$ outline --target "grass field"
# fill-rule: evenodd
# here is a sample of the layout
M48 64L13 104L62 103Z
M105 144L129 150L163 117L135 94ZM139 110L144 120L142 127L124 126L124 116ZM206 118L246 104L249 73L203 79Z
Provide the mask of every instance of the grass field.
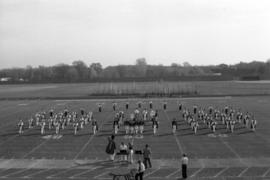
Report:
M270 97L266 96L254 97L214 97L171 99L167 99L168 108L165 112L162 108L163 99L152 99L155 107L159 112L160 127L156 136L152 135L150 123L146 125L146 130L143 139L133 138L135 149L142 149L146 143L152 148L153 168L146 171L145 179L177 179L181 176L179 159L184 151L190 159L188 174L191 179L270 179L270 110ZM114 114L112 110L112 101L118 102L118 108L124 110L125 99L113 100L14 100L10 101L4 100L0 101L0 179L112 179L108 176L109 172L134 166L120 163L111 163L106 161L107 157L105 150L108 136L112 134L112 122ZM94 112L94 116L98 121L101 130L95 135L92 134L90 126L87 126L75 136L71 127L61 132L62 137L58 139L44 139L37 128L25 131L24 135L18 135L16 125L19 118L27 119L36 112L42 110L48 110L53 106L56 112L62 110L66 107L73 111L79 111L80 107ZM203 126L199 127L198 135L194 135L187 123L183 121L177 108L177 101L181 101L186 107L191 107L195 104L205 107L211 105L215 107L223 107L227 105L241 108L243 112L248 111L254 113L258 123L257 131L253 132L248 129L238 126L234 134L228 133L222 125L218 125L218 129L214 137L210 130ZM170 122L173 117L177 117L180 127L176 135L172 135ZM124 139L124 128L116 138L118 148L121 141L128 142L132 139ZM137 99L129 99L130 107L126 115L136 108ZM99 102L104 103L104 111L99 114L97 107ZM25 91L27 93L39 91L28 87ZM54 134L54 131L47 131L46 135ZM143 106L148 107L148 99ZM227 135L222 137L218 134ZM47 90L53 88L48 86Z
M14 85L0 85L0 99L19 99L40 98L44 99L49 98L55 99L56 98L90 98L95 95L105 95L138 94L153 94L151 93L157 94L161 93L170 94L175 94L207 96L246 95L270 95L270 81L256 81L252 82L248 81L214 81L209 82L206 81L202 82L140 82L132 83L134 82L116 83L91 83L69 84L36 84Z

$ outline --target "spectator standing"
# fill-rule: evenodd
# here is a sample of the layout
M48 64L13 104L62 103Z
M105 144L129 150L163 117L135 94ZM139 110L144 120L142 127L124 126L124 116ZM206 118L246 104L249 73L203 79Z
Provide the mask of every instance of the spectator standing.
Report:
M148 164L150 169L152 166L151 161L150 157L151 159L151 150L149 146L147 145L149 144L146 144L144 149L143 150L143 155L145 168L148 168Z
M139 160L138 161L138 165L137 169L138 171L135 176L135 180L139 180L140 177L140 180L143 180L144 170L145 172L145 167L144 163Z
M183 156L181 160L182 168L182 175L183 179L186 179L187 177L187 172L188 158L186 154L183 154Z
M115 136L114 135L110 135L112 136L108 138L108 144L106 148L106 153L110 155L109 156L110 160L114 161L115 156L116 144L114 140Z

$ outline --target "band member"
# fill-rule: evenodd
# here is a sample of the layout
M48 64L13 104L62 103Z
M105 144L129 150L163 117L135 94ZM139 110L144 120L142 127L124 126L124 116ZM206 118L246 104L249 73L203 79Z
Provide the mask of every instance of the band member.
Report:
M142 107L142 102L140 100L137 104L139 109Z
M119 129L119 123L118 119L115 119L113 123L113 125L114 133L117 134Z
M74 129L74 135L77 135L78 127L79 127L79 123L77 122L76 121L73 125Z
M35 116L36 120L36 126L39 126L40 120L40 114L38 112Z
M130 121L126 120L124 122L125 132L127 136L129 133L129 126L130 128L129 122Z
M42 120L41 125L41 135L44 135L45 133L45 127L46 123L45 120L46 119Z
M149 108L152 109L153 107L153 102L151 100L149 103Z
M153 134L155 135L157 131L158 127L158 124L157 117L155 117L152 122Z
M173 118L172 123L172 133L175 134L177 129L177 125L176 118Z
M23 120L20 120L18 124L19 130L19 134L23 134L23 130L24 124Z
M180 102L178 106L179 111L182 111L182 104Z
M83 117L81 117L80 122L80 128L83 129L84 127L85 121Z
M64 113L64 117L67 117L68 113L68 109L66 108L65 107Z
M216 129L216 125L217 125L216 121L213 121L213 119L210 123L212 131L215 133Z
M164 102L163 105L163 109L166 110L167 108L167 102Z
M235 120L231 120L230 123L230 125L231 133L235 132L234 131L234 129L236 122Z
M148 113L148 112L145 108L142 113L143 115L143 121L147 121Z
M50 118L54 117L53 116L54 110L52 108L49 113Z
M49 127L49 130L51 130L53 125L54 120L52 119L54 118L50 118L48 123Z
M100 102L98 105L98 111L101 112L102 112L102 104Z
M139 130L141 137L143 135L144 127L144 121L142 120L140 120L138 126L139 124Z
M126 102L125 106L126 108L127 111L129 107L129 102Z
M245 116L244 117L244 124L246 127L247 128L248 128L250 116L248 112L247 112Z
M123 124L124 118L125 116L123 111L120 111L119 114L119 126Z
M226 128L228 131L229 129L230 117L228 115L225 120Z
M193 106L193 113L196 114L197 112L197 106L195 106L197 105Z
M59 135L60 131L60 129L61 123L57 121L55 123L56 131L56 135Z
M213 107L211 105L208 110L209 110L209 115L212 115L213 111Z
M92 122L92 126L93 134L95 135L97 133L98 129L98 125L96 119L93 119Z
M196 134L198 129L199 125L198 121L195 121L193 127L195 135Z
M237 118L238 123L241 123L243 119L243 113L239 111L237 113L236 119Z
M28 128L31 129L32 129L34 125L33 118L31 117L28 121L29 125L28 123Z
M135 135L137 135L139 131L139 120L136 119L136 121L134 121L134 125Z
M134 120L130 120L129 122L129 126L130 136L133 136L135 132L135 121Z
M225 108L225 114L228 115L229 111L229 107L227 105Z
M116 111L116 107L117 105L114 101L113 106L113 111Z
M85 112L86 111L82 108L80 109L81 115L82 116L84 116Z
M251 122L251 127L252 131L255 131L256 130L257 122L257 121L254 117L253 115Z

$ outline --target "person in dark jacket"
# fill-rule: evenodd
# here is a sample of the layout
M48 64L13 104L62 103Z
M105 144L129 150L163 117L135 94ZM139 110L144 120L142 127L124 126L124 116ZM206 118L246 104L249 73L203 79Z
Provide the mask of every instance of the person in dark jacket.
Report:
M108 144L106 148L106 153L110 155L109 156L110 160L114 161L115 156L116 152L115 154L116 146L116 144L114 140L115 136L113 135L110 136L112 137L108 137Z

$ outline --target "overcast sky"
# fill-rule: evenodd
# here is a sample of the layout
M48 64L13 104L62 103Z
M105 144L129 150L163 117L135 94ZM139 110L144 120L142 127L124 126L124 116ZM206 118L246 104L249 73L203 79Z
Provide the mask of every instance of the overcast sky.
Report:
M160 64L169 65L173 62L180 63L187 61L194 65L204 65L225 63L232 64L242 61L249 62L254 60L265 61L270 58L270 0L0 0L0 68L44 65L48 66L63 63L69 64L75 60L82 60L89 64L93 62L99 62L104 66L122 64L134 64L137 58L145 57L149 64Z

